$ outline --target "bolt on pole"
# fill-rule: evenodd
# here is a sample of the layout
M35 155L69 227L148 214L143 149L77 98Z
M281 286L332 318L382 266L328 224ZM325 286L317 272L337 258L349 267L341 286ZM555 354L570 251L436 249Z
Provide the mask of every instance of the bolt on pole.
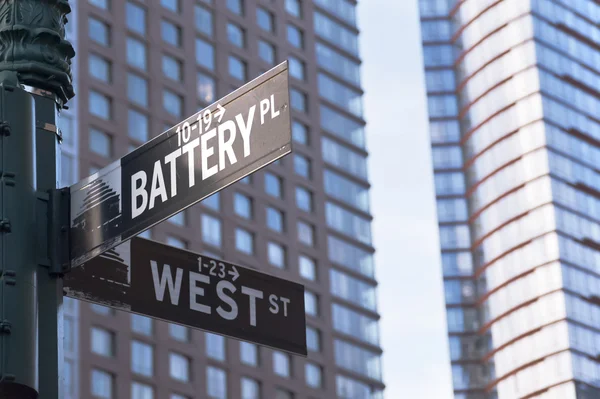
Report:
M62 397L62 284L61 263L65 261L56 256L55 245L61 234L57 231L64 222L64 215L57 215L52 211L61 208L53 205L60 174L60 149L59 112L74 95L71 72L71 60L75 54L72 46L65 38L65 26L70 9L68 0L8 0L0 3L0 41L4 44L0 50L0 399L34 399L38 397L56 399Z

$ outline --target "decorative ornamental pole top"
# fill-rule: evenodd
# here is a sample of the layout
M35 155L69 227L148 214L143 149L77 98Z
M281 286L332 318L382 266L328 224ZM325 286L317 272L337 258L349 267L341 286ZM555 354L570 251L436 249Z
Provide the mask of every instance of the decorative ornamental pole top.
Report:
M54 93L60 107L75 95L72 82L71 65L71 59L75 56L75 52L70 42L65 39L65 25L67 21L66 15L71 12L68 0L0 0L0 72L7 71L16 71L20 83Z

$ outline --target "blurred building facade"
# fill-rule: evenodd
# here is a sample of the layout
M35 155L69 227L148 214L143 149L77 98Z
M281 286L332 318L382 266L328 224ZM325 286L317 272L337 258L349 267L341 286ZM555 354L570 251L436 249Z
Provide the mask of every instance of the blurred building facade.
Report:
M447 319L455 399L517 398L578 399L600 398L600 4L591 0L419 0L434 172L447 313Z
M310 356L306 359L243 342L65 298L65 398L180 399L184 398L253 399L383 398L378 322L367 168L355 0L79 0L70 2L73 9L67 32L77 51L74 72L77 95L63 114L61 130L66 137L63 154L63 185L68 185L94 172L284 60L289 60L294 153L148 231L143 236L219 257L281 277L301 282L306 286L307 342Z

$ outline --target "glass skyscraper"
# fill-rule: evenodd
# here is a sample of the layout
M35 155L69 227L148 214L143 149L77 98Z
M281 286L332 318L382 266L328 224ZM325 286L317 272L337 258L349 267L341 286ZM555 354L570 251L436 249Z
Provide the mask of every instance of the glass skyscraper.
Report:
M600 398L600 4L591 0L419 0L431 139L444 280L449 342L456 399L522 399L529 398L562 399Z
M74 62L76 97L69 102L70 109L64 112L61 129L66 137L63 155L63 185L68 185L94 172L286 59L289 63L293 140L293 153L144 233L145 237L201 252L306 285L307 359L244 342L65 298L65 398L146 399L381 399L383 390L373 254L365 130L363 119L356 0L72 0L67 34L78 52Z

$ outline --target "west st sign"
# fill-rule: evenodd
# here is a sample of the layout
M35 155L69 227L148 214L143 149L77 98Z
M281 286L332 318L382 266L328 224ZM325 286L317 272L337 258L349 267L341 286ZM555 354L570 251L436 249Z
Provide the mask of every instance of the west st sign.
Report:
M138 234L291 152L291 132L287 62L285 62L148 142L124 157L71 187L71 229L70 233L71 271L64 276L65 295L144 315L251 341L306 356L304 298L304 289L301 285L223 261L140 238L133 238Z

